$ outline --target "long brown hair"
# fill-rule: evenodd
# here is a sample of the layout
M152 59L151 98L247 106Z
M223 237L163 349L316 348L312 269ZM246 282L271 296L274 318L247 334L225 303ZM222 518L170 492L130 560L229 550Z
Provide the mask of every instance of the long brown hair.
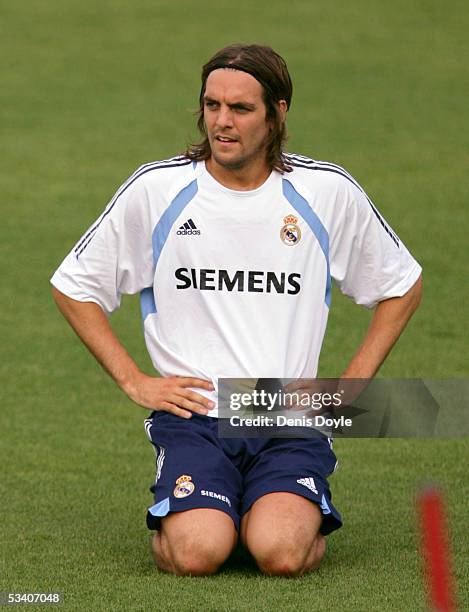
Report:
M263 93L263 100L266 106L266 120L272 123L272 127L266 149L266 159L270 167L282 173L292 171L282 154L287 138L286 126L280 115L278 104L279 100L285 100L289 109L292 96L292 84L286 63L271 47L254 44L249 45L239 44L233 44L220 50L203 66L201 78L202 84L200 93L197 126L203 137L201 142L191 144L185 153L187 157L195 161L207 160L211 154L210 144L207 135L204 119L204 96L207 78L212 71L219 68L234 68L251 74L262 85Z

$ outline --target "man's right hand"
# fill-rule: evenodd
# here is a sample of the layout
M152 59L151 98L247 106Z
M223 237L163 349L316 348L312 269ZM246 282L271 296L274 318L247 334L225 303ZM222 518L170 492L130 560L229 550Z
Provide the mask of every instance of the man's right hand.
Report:
M198 388L213 392L214 388L211 382L196 377L153 377L139 372L131 383L122 388L131 400L139 405L150 410L165 411L187 419L191 418L192 413L206 415L216 404L190 388Z

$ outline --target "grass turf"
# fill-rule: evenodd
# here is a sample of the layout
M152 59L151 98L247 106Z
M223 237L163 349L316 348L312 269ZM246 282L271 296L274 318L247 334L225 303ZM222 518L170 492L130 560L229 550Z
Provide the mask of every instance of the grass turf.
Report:
M469 89L465 65L467 19L462 2L452 2L449 9L436 2L355 3L249 2L162 3L157 1L33 1L1 4L2 87L1 98L3 171L2 182L2 434L2 590L62 590L68 609L217 610L278 609L363 610L424 609L413 502L416 488L430 479L441 483L447 494L461 607L469 604L463 585L468 582L467 535L462 522L468 492L462 469L467 440L342 440L335 444L341 467L331 480L335 500L345 517L345 527L329 539L329 553L319 573L296 581L261 577L240 552L216 578L182 579L154 573L143 516L153 475L153 454L140 423L146 412L130 404L96 366L55 311L49 295L48 276L127 175L144 161L165 158L181 149L194 132L191 112L197 100L200 64L221 46L235 40L268 42L287 58L296 88L289 120L290 150L340 163L353 173L425 268L425 298L421 308L381 372L385 377L467 377L467 340L465 336L469 263L466 245L467 201L468 124L463 121ZM360 339L370 316L335 293L321 364L321 375L334 376L341 371ZM137 300L129 297L113 320L124 342L142 367L150 368L142 342Z

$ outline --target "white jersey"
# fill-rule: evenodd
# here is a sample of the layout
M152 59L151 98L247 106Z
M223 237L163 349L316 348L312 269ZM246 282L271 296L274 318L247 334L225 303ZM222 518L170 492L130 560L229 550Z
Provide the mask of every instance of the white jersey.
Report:
M215 392L202 394L217 402L217 378L315 378L331 300L331 278L355 302L372 309L380 300L403 295L417 280L422 270L355 180L339 166L296 155L286 156L294 171L282 174L273 171L263 185L251 191L233 191L214 180L202 162L196 163L182 157L143 165L122 185L95 224L91 226L54 274L51 283L61 292L78 301L97 303L109 314L119 306L121 295L140 293L146 345L156 370L163 375L195 376L213 381Z

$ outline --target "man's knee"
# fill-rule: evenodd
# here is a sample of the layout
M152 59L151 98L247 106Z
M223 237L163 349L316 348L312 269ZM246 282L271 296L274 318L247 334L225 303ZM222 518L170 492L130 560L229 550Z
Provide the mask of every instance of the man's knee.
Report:
M280 540L272 541L261 549L253 550L252 553L261 571L265 574L279 576L299 576L309 571L318 569L325 553L326 545L324 536L318 534L311 546L305 549L302 545L296 546Z
M159 564L160 558L157 551L154 555L156 564L162 569L170 571L180 576L203 576L210 575L216 572L226 559L229 553L226 549L222 551L218 550L212 546L201 544L201 542L190 541L184 543L174 551L170 558L164 560L165 563ZM165 565L169 561L170 568Z
M214 574L226 560L232 551L236 542L237 536L231 519L219 511L199 509L176 514L163 521L162 530L153 537L153 554L156 565L162 570L184 576L200 576Z
M319 565L325 550L325 538L318 533L322 519L321 513L317 506L306 499L294 494L280 492L265 495L257 500L249 511L243 518L241 534L244 542L262 571L268 575L298 576L312 569L316 569Z
M298 576L306 571L306 564L308 557L308 551L300 547L296 547L280 539L273 539L261 546L257 546L256 549L251 550L260 570L266 574L276 576Z

